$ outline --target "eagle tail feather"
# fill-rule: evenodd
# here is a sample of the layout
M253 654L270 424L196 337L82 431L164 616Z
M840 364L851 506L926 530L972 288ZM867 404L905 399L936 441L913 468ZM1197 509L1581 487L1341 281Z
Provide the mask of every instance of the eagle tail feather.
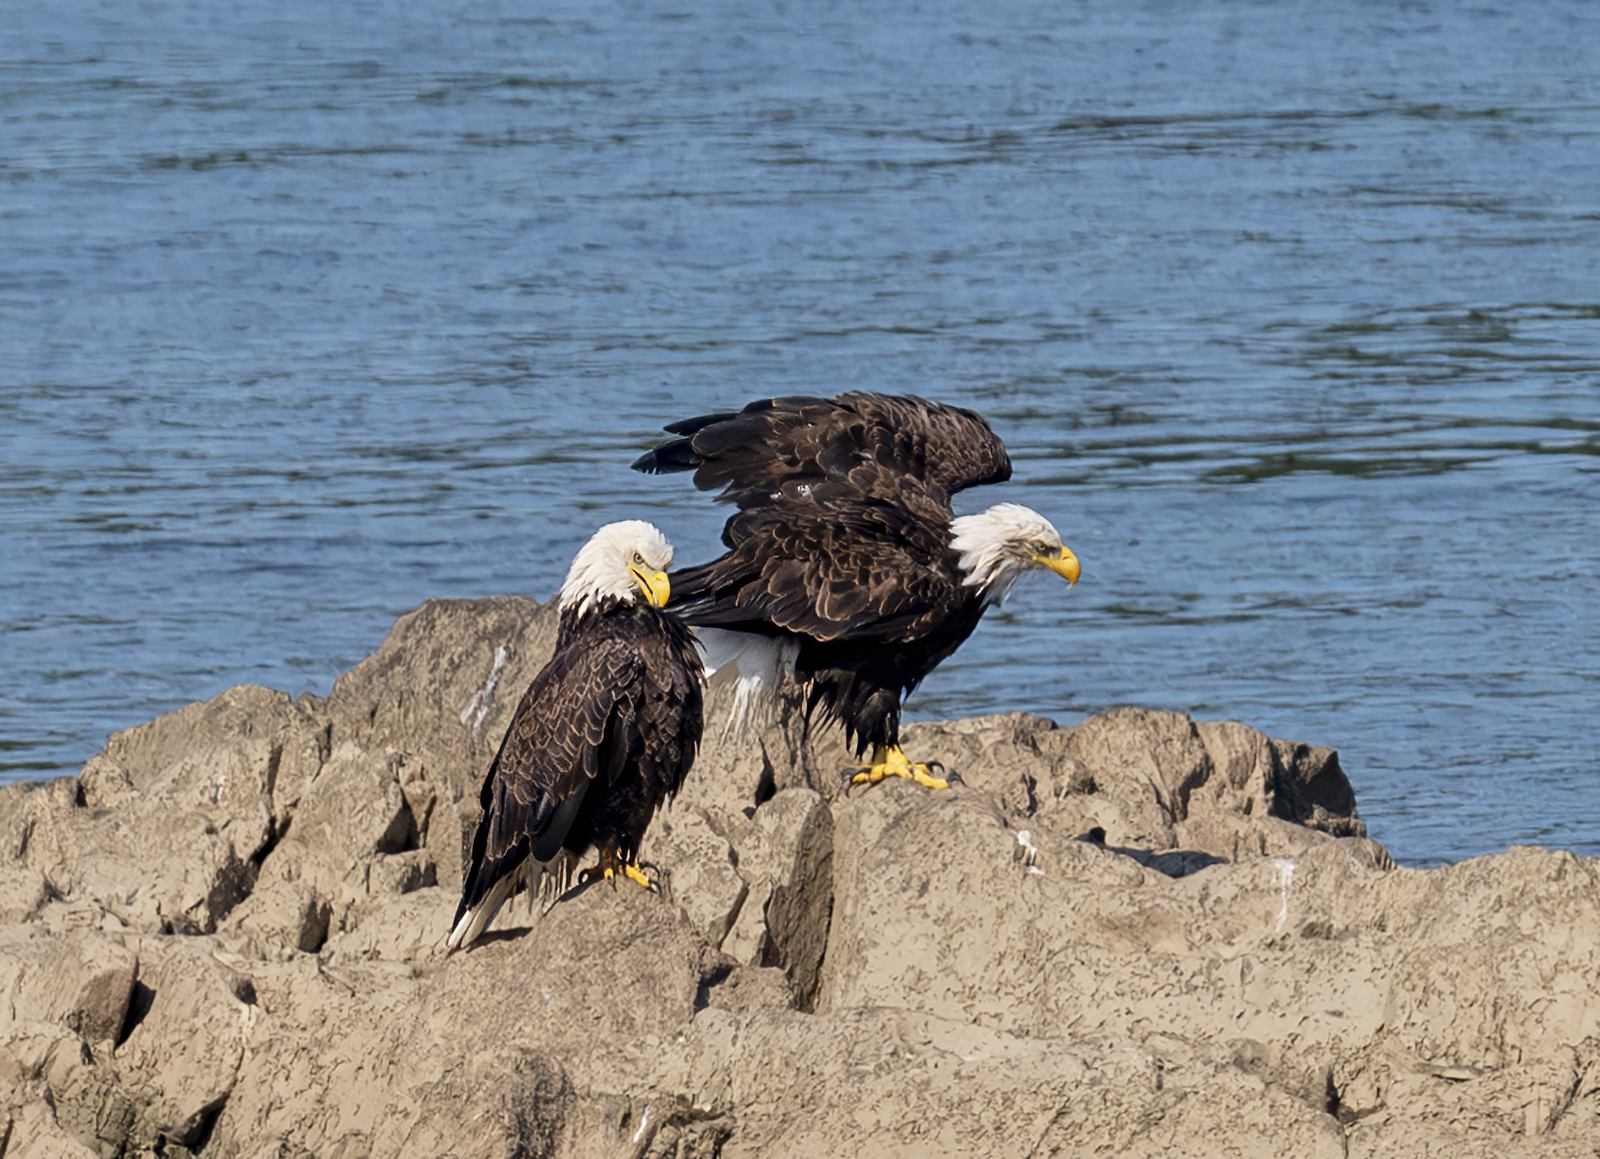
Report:
M470 945L487 928L503 905L514 893L523 872L520 866L496 881L478 903L467 908L458 921L446 940L446 951L450 952Z
M525 886L528 894L530 917L542 917L572 884L575 857L564 850L558 850L552 860L541 862L531 856L495 881L479 902L465 909L446 940L446 952L469 947L490 925L506 902Z
M720 688L733 684L733 702L723 729L723 737L744 735L752 724L764 724L778 700L778 691L786 674L792 674L799 651L799 642L772 636L708 627L696 627L694 631L704 658L709 687Z

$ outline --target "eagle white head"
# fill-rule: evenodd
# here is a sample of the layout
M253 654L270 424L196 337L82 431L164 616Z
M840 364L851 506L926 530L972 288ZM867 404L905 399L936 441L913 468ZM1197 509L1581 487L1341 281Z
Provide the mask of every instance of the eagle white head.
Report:
M1040 567L1054 571L1074 585L1079 577L1080 565L1073 553L1063 545L1057 531L1047 519L1027 507L1006 502L976 514L951 520L952 548L960 554L959 566L964 575L963 585L979 587L985 603L1000 603L1023 572Z
M659 530L647 521L631 520L603 525L579 551L574 559L560 593L560 608L564 611L574 608L580 617L610 601L632 604L641 593L651 606L662 607L668 601L670 589L666 572L672 563L673 549Z

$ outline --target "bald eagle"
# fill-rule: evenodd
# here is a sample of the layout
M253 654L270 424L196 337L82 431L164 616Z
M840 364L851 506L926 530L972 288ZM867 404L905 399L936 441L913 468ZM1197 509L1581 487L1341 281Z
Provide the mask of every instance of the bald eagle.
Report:
M871 747L872 756L852 779L873 784L892 773L938 789L947 783L907 759L899 744L901 701L972 633L986 608L1004 598L1023 571L1045 567L1075 584L1080 565L1048 520L1026 507L1004 503L972 516L953 517L951 496L970 486L1006 481L1012 468L1003 444L981 417L969 410L912 397L849 392L834 399L795 397L756 401L741 410L688 419L664 428L674 435L632 465L645 473L694 472L695 486L739 507L723 527L724 556L673 574L674 609L698 630L709 669L737 663L736 714L742 715L753 698L771 698L783 671L797 677L805 691L807 721L817 712L841 723L858 759Z
M647 887L651 883L636 863L638 849L656 808L681 788L702 736L703 666L689 630L676 615L662 612L670 593L671 547L655 527L640 520L602 526L576 555L559 595L560 623L555 652L524 694L481 789L482 814L447 950L471 944L525 879L536 895L546 873L562 878L553 864L565 851L578 858L591 846L598 848L598 864L582 876L622 874Z

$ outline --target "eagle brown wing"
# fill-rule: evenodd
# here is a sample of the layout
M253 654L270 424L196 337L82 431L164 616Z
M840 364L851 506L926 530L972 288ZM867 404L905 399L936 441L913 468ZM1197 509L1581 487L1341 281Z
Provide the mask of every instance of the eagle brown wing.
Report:
M942 523L930 528L894 506L793 505L781 509L752 510L733 518L738 530L734 547L719 559L674 574L674 606L690 623L733 628L769 625L825 642L843 638L886 641L911 639L964 598L952 553L942 538Z
M719 498L745 509L798 504L932 504L949 519L949 497L966 487L1008 480L1012 468L1003 444L981 417L971 411L918 398L856 392L832 400L801 396L755 401L739 412L722 412L676 423L665 429L678 435L636 461L633 468L653 474L693 470L697 489L722 491ZM725 529L724 541L732 547L742 532L736 516Z
M618 638L603 638L563 644L525 692L479 795L483 811L475 837L469 879L455 920L479 902L500 877L516 868L530 854L540 861L548 861L560 849L587 791L603 767L613 781L627 755L627 746L606 744L616 716L629 712L629 701L642 680L644 663L637 650Z

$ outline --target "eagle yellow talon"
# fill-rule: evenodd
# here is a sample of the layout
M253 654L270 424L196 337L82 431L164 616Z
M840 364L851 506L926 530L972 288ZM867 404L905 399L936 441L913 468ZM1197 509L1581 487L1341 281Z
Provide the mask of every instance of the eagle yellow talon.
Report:
M577 877L579 884L583 884L593 879L599 878L611 883L614 889L619 875L653 892L659 892L657 886L637 863L624 863L615 853L608 855L603 853L597 864L581 871Z
M929 766L922 764L912 764L899 746L880 746L875 747L871 763L860 766L861 770L851 778L851 784L877 784L886 777L892 775L910 779L927 788L937 790L949 788L949 781L934 777Z

